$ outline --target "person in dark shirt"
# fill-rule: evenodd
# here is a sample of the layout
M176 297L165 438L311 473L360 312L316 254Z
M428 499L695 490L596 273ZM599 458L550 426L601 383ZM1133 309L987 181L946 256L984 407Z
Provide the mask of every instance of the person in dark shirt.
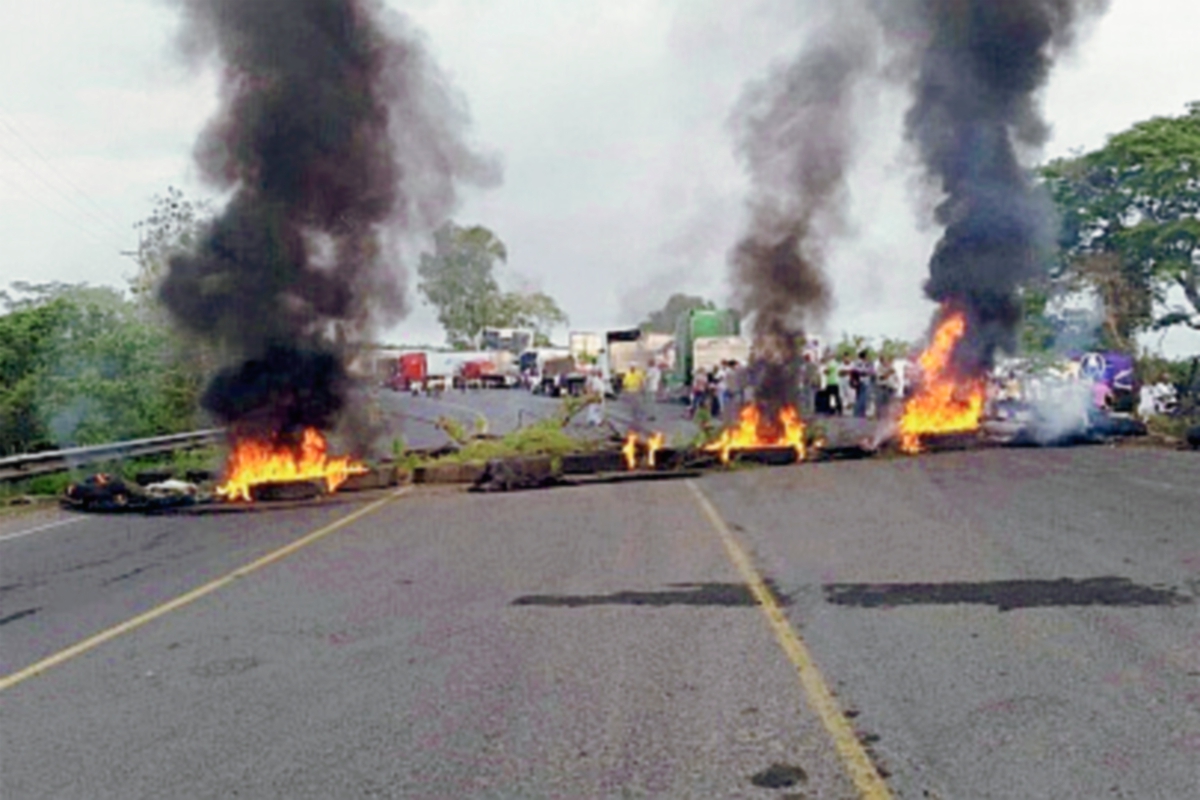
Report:
M850 383L854 396L854 416L860 418L866 418L873 382L873 372L868 352L864 350L859 352L858 357L851 365L850 374Z

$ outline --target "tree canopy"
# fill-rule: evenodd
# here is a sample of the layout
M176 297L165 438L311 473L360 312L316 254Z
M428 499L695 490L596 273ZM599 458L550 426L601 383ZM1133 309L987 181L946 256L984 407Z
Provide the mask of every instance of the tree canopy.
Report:
M566 326L570 320L553 299L543 292L538 291L529 293L509 292L500 294L496 302L496 307L491 317L491 325L495 327L510 328L527 328L535 331L536 344L540 347L549 343L549 333L555 326Z
M1109 345L1129 349L1133 336L1144 330L1182 324L1200 330L1200 102L1189 104L1187 113L1178 117L1160 117L1135 124L1132 128L1110 137L1106 145L1095 151L1053 161L1040 172L1057 206L1062 221L1060 238L1061 254L1056 277L1096 292L1104 306L1103 334ZM1185 304L1166 307L1171 289L1180 289Z
M134 225L139 234L139 244L136 256L139 271L130 281L133 294L147 302L153 302L157 288L167 269L171 257L181 252L187 252L195 246L207 225L211 222L212 212L207 202L188 199L179 188L168 187L166 194L155 196L150 216Z
M663 308L650 313L639 327L646 332L674 334L677 320L682 314L695 309L712 309L716 307L714 303L701 297L682 293L675 293L670 296Z
M449 221L434 234L434 252L422 254L418 268L418 289L435 311L451 346L465 348L473 346L484 327L517 327L534 329L544 342L553 327L568 324L568 317L551 297L543 292L503 292L495 276L496 266L507 262L507 248L494 232L482 226L463 227Z
M114 289L58 284L13 284L16 294L0 293L0 453L15 453L164 434L194 428L200 380L187 357L175 349L167 329L142 315L136 305Z

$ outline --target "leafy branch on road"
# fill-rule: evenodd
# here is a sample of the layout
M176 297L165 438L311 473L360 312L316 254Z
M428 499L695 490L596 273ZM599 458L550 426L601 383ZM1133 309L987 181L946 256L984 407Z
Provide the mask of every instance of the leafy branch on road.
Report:
M565 432L555 418L544 419L495 439L473 439L465 443L454 453L432 459L425 463L483 463L492 459L532 455L561 456L593 449L595 445L579 440Z

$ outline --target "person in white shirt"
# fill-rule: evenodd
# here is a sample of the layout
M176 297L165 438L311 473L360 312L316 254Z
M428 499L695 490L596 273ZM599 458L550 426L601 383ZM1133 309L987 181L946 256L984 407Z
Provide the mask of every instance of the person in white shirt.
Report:
M605 384L599 370L593 370L588 376L585 384L585 388L590 400L587 410L586 422L590 426L598 426L604 423L605 409Z
M646 371L645 386L645 393L657 401L661 387L662 372L659 366L656 362L652 362Z
M729 403L729 395L728 368L725 362L721 362L716 369L714 373L715 379L715 398L717 407L714 410L714 417L719 417L724 418L727 414Z

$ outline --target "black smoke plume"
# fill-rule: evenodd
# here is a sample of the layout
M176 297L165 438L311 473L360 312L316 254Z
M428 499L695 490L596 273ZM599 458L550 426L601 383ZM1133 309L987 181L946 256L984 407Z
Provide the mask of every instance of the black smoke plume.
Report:
M847 192L845 181L854 147L854 87L874 64L877 43L859 2L848 0L817 25L795 60L774 70L765 81L748 85L733 115L739 151L751 181L749 228L731 253L734 285L741 313L752 317L757 362L752 366L757 402L764 406L766 420L774 419L780 406L796 404L800 384L798 342L803 340L805 328L820 319L830 307L831 295L823 269L825 240L842 225Z
M931 299L967 315L968 331L954 357L961 373L978 376L993 364L997 350L1014 351L1021 310L1018 288L1045 268L1053 245L1053 211L1018 158L1043 145L1048 131L1040 113L1038 91L1045 85L1055 58L1071 46L1081 22L1106 8L1105 0L849 0L822 9L830 16L814 23L809 40L792 63L747 88L735 112L739 150L751 178L750 228L731 254L733 280L742 310L755 319L753 331L761 360L755 380L759 397L772 407L792 401L798 386L796 342L801 331L827 311L831 298L823 268L823 247L842 220L856 129L854 90L866 81L899 80L912 88L913 100L905 126L928 174L945 195L935 214L946 230L932 257L926 292Z
M954 356L957 368L966 375L979 375L992 367L997 351L1014 352L1021 313L1019 286L1043 272L1053 245L1053 210L1047 198L1036 188L1018 155L1043 146L1049 131L1040 113L1038 93L1048 79L1055 58L1072 44L1081 21L1105 8L1106 0L880 0L886 29L903 34L902 43L918 45L909 62L914 71L913 104L906 117L906 130L929 174L946 196L936 210L936 219L946 229L931 258L926 294L944 306L966 312L968 329Z
M450 214L461 182L493 179L495 168L463 143L467 114L417 37L398 16L388 14L376 0L179 0L185 19L183 43L192 57L217 56L220 70L220 109L199 138L195 157L205 179L233 196L193 252L173 258L159 294L178 323L214 344L227 363L204 393L204 406L237 431L284 433L309 425L327 429L346 418L352 383L345 367L374 328L398 320L406 311L404 271L396 247L405 235L432 230Z

